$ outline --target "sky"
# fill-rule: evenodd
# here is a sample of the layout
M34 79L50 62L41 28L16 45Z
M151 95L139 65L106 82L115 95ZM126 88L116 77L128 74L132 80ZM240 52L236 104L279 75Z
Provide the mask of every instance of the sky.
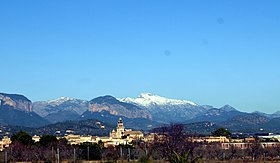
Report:
M236 0L232 1L218 0L117 0L84 0L80 1L68 0L0 0L0 92L23 94L33 101L48 100L62 96L66 96L89 100L101 95L112 95L116 97L137 97L140 93L147 92L170 98L190 100L201 105L205 104L219 107L228 104L242 111L252 112L257 110L268 113L272 113L280 109L280 17L280 0Z

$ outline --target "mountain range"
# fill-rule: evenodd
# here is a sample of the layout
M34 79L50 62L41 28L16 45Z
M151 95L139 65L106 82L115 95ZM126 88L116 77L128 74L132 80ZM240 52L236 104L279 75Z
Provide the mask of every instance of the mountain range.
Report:
M122 117L127 127L137 129L148 130L160 125L172 123L182 123L187 125L190 131L197 132L210 131L219 126L225 127L235 132L254 131L269 131L280 132L280 127L274 124L280 124L280 115L278 111L273 114L268 114L260 112L255 112L251 113L241 112L229 105L218 108L208 105L200 105L190 101L165 98L160 96L149 93L142 93L136 98L117 98L108 95L95 98L89 101L67 97L61 97L55 100L32 102L26 97L22 95L12 94L0 93L0 121L1 125L7 125L33 127L40 127L56 123L60 125L64 123L69 124L69 121L75 122L91 120L95 120L114 125L119 117Z

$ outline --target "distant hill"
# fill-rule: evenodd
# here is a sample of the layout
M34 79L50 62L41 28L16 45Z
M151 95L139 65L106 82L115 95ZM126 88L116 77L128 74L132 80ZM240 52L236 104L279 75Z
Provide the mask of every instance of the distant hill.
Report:
M264 116L258 114L252 113L250 114L248 114L240 116L236 116L226 121L219 123L219 125L223 126L231 130L231 131L240 132L259 132L261 128L262 125L270 121L270 119Z
M198 122L202 122L206 120L206 121L213 122L218 123L216 122L221 122L226 121L234 117L238 116L242 116L248 114L248 113L241 112L232 107L228 105L225 105L225 106L219 109L217 108L212 108L206 111L206 112L199 115L194 118L187 121L186 121L187 123Z
M60 122L53 124L48 125L43 127L38 128L32 131L33 134L41 135L45 134L49 134L53 135L58 134L62 135L66 134L70 134L71 133L66 133L66 130L72 130L74 134L87 135L95 135L100 136L109 135L109 133L115 126L112 125L95 119L89 119L91 120L75 121L70 121ZM104 128L100 127L102 126L106 127ZM99 123L100 121L100 125ZM59 134L58 132L59 130Z
M126 128L132 128L138 130L148 130L160 124L149 119L145 118L126 118L128 117L114 115L112 113L111 115L109 111L102 110L104 111L97 112L87 111L83 114L81 115L80 120L97 119L101 121L106 122L110 124L115 124L118 120L120 117L122 118Z
M203 121L205 122L200 122L185 124L185 129L188 133L202 135L211 135L213 131L214 132L217 129L223 126L219 126L219 125L212 122Z
M48 125L41 127L36 128L19 126L8 125L4 127L2 126L1 130L10 132L10 136L21 131L25 131L32 135L52 135L63 136L66 134L70 134L89 135L104 136L109 135L109 132L112 131L113 127L116 127L116 124L113 125L106 123L100 121L95 119L89 119L91 120L74 121L70 121L60 122L53 124ZM70 130L74 132L67 132L65 131Z
M201 117L199 117L201 121L194 122L190 122L186 124L186 129L191 131L192 132L194 131L200 133L212 133L207 131L213 131L214 128L221 127L225 128L231 131L232 132L251 133L260 132L280 132L280 128L279 126L280 122L280 118L272 118L272 119L266 116L260 114L254 113L248 113L232 111L227 111L225 112L220 110L218 111L219 115L213 114L215 115L202 116L209 122L203 122ZM208 111L212 112L211 110Z

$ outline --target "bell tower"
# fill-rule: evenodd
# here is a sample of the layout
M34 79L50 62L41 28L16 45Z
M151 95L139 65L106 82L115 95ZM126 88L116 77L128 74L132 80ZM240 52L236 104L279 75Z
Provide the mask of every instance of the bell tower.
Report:
M121 118L119 118L118 123L116 134L117 138L122 138L123 135L124 137L124 131L125 131L123 122Z

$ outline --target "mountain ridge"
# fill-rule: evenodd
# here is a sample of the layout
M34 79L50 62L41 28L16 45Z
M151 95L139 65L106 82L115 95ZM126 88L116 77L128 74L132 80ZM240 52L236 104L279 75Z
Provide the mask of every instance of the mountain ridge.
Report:
M274 114L268 114L260 112L249 113L240 111L229 105L225 105L219 109L209 105L200 105L191 101L183 100L170 99L149 93L142 93L137 98L141 100L135 100L132 98L117 98L109 95L96 97L91 100L83 100L70 97L61 97L53 100L33 102L23 95L0 93L0 106L1 112L0 121L2 124L21 125L31 127L35 127L53 123L68 121L77 121L95 119L103 120L106 122L111 122L112 120L116 120L120 117L127 119L128 124L137 128L146 130L161 124L178 123L191 124L199 126L203 126L201 122L208 121L204 128L205 128L210 124L218 124L215 126L222 126L227 127L235 131L246 131L251 125L255 129L251 131L256 131L261 127L268 130L274 131L278 131L278 127L276 127L275 123L280 123L279 112L275 112ZM19 108L16 106L21 106L28 103L28 107ZM251 121L246 120L251 118Z

